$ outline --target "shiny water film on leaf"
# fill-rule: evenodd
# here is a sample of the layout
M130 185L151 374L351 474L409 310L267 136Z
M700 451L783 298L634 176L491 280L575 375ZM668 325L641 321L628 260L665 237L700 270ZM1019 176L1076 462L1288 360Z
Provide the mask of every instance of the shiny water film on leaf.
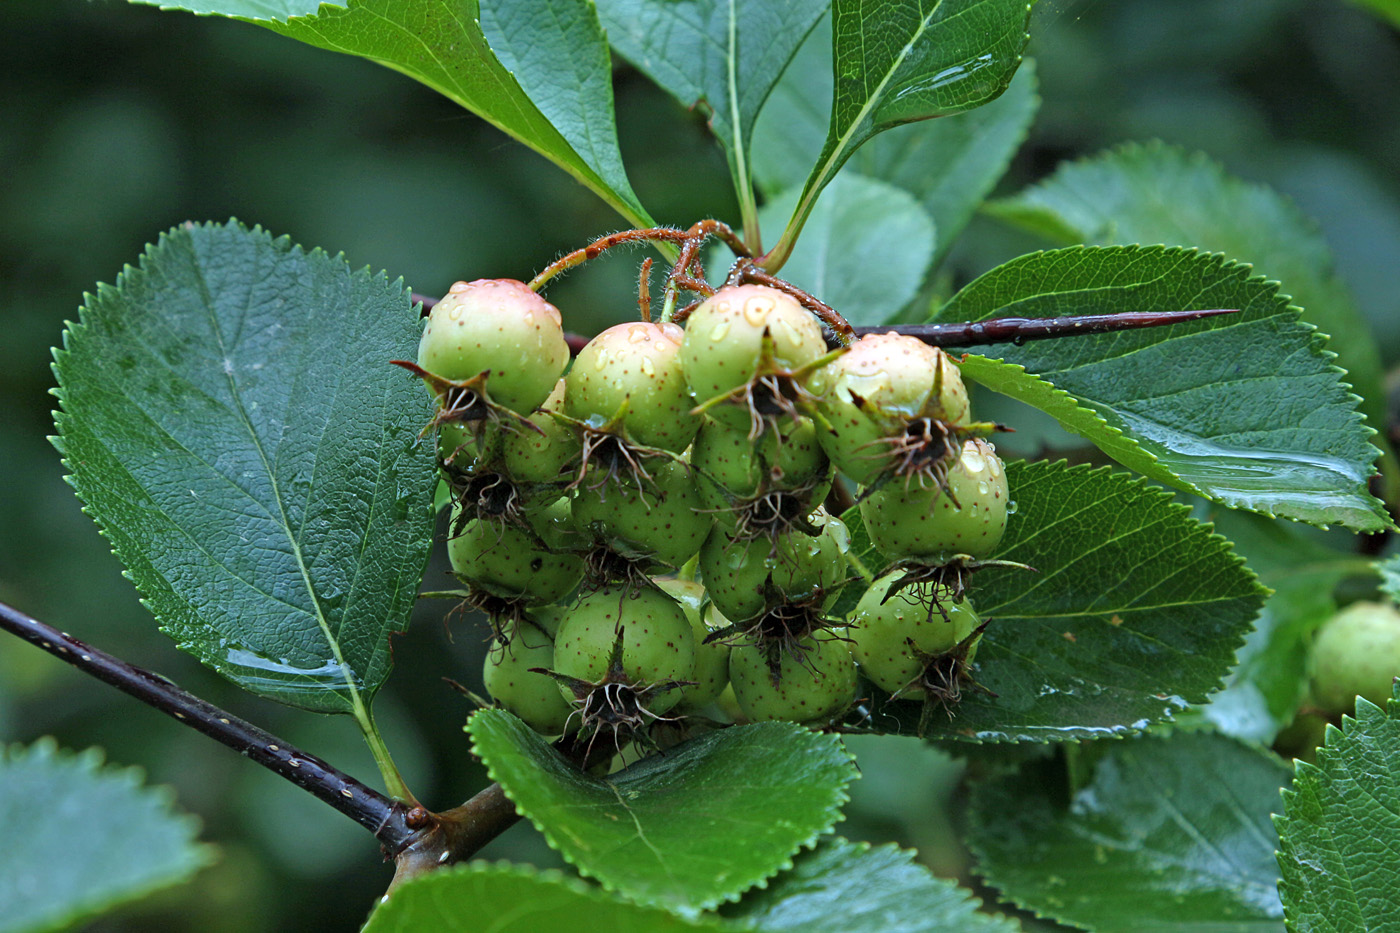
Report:
M686 912L715 907L789 866L795 852L835 824L856 769L836 736L819 734L790 723L762 723L709 732L601 779L581 773L524 724L504 711L487 709L474 713L467 727L491 776L556 849L580 871L637 903Z
M933 219L938 233L934 262L947 252L974 212L1000 178L1025 137L1038 106L1034 62L1024 62L1003 95L981 107L937 119L920 121L879 134L858 149L843 170L889 183L914 195ZM830 19L826 16L814 28L775 87L755 126L752 150L755 179L770 197L801 185L822 148L828 126L832 86L832 49Z
M1290 776L1289 766L1267 751L1212 733L1179 731L1167 736L1152 736L1096 745L1087 757L1092 773L1084 786L1069 789L1068 807L1064 800L1063 765L1052 760L1027 764L1017 773L973 787L969 844L985 881L1012 902L1039 915L1106 933L1284 933L1274 852L1278 841L1269 819Z
M721 908L723 917L748 924L748 928L769 933L788 930L803 933L921 933L937 929L965 933L1016 933L1020 928L1013 920L979 911L977 901L955 883L938 877L914 861L915 852L890 845L875 847L833 836L795 858L793 867L772 879L762 888L749 891L739 902Z
M936 313L934 321L974 321L1001 316L1052 317L1075 314L1227 308L1241 312L1178 325L1064 339L970 348L963 372L987 387L1049 412L1066 428L1085 437L1121 463L1157 480L1229 506L1323 525L1340 524L1359 531L1376 531L1391 525L1384 508L1366 489L1377 453L1353 396L1314 327L1302 321L1275 284L1254 276L1250 268L1195 250L1166 247L1076 247L1026 255L997 267L963 288Z
M1292 788L1284 791L1283 815L1275 819L1281 842L1278 859L1282 872L1281 894L1290 928L1303 933L1343 933L1354 930L1390 931L1396 929L1400 911L1400 687L1385 710L1359 697L1354 718L1343 717L1341 730L1329 726L1326 745L1318 751L1316 765L1298 761Z
M225 225L187 225L168 232L111 286L101 285L56 353L58 447L72 476L70 480L163 629L203 662L251 692L311 710L364 714L365 705L390 672L390 633L405 629L431 544L434 467L431 446L417 438L432 409L423 387L387 361L413 355L420 327L406 287L332 257L230 222Z
M610 933L683 933L715 929L714 925L632 903L557 872L539 872L524 866L475 862L418 876L399 887L375 909L362 933L482 933L581 933L586 930Z
M29 747L0 745L0 839L7 840L0 853L0 933L25 933L63 928L154 891L184 881L214 860L214 850L197 842L198 821L175 810L169 789L145 787L139 770L103 767L101 754L95 750L78 754L58 749L52 739L43 739Z
M1024 563L1035 570L990 566L973 574L968 598L988 623L970 675L984 690L966 686L955 705L931 718L928 737L994 742L1038 742L1101 738L1141 731L1217 690L1264 599L1265 591L1224 540L1191 517L1187 507L1170 503L1170 494L1122 473L1055 463L1009 461L1007 479L1016 508L995 558ZM910 701L875 702L867 726L877 731L912 733L920 720L920 705ZM866 566L879 573L869 553Z
M1047 179L1015 195L988 204L988 214L1063 245L1085 244L1100 245L1165 244L1223 253L1227 258L1251 264L1256 274L1281 281L1281 288L1303 311L1303 319L1338 340L1328 343L1371 424L1378 428L1386 423L1380 355L1367 323L1335 268L1329 248L1313 222L1291 201L1270 188L1233 177L1207 156L1158 143L1124 145L1083 160L1064 163Z
M342 5L321 4L313 0L269 2L262 0L133 0L197 13L222 15L253 23L317 47L364 57L412 77L478 115L563 168L635 225L652 225L626 178L617 142L609 54L593 5L587 0L510 0L492 3L484 14L477 0L343 0Z

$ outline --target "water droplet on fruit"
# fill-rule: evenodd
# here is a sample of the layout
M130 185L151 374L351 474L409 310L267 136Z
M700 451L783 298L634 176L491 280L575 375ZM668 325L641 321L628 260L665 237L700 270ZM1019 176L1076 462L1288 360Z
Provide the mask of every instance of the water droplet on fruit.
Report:
M594 365L595 370L601 372L610 364L610 355L605 351L600 349L596 355Z
M712 329L709 336L711 340L716 342L724 340L728 334L730 329L730 322L722 320Z
M763 326L775 307L774 301L764 296L752 296L743 304L743 314L748 323L756 328Z
M641 368L646 376L651 377L655 375L655 367L650 357L643 357L641 361Z
M646 342L650 339L650 334L647 327L642 324L635 324L629 327L627 336L628 342L634 344Z
M980 494L985 495L990 494L990 487L988 483L984 481L978 483L978 490Z
M966 447L961 454L961 462L964 470L971 474L977 474L987 469L987 462L983 455L972 447Z

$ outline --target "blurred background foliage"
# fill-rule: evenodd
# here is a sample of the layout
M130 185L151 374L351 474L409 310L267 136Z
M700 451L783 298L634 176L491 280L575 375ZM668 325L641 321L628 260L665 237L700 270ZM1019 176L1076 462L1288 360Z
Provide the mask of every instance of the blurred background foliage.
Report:
M0 41L0 520L0 599L149 668L366 778L375 772L349 719L315 717L248 696L217 678L159 634L71 492L51 446L49 349L95 282L112 280L161 231L184 220L238 218L388 272L422 293L441 294L456 278L527 277L559 253L621 224L615 215L552 166L411 80L364 61L321 52L249 26L101 0L9 0ZM1386 21L1340 0L1041 0L1032 33L1044 101L1029 140L1000 189L1005 194L1044 176L1058 163L1127 140L1159 139L1209 153L1239 177L1275 186L1318 222L1393 374L1400 365L1400 94L1400 36ZM0 638L0 740L28 742L49 733L69 747L104 746L115 762L141 765L205 821L205 838L222 849L221 861L188 884L99 922L95 929L233 931L355 928L390 875L370 840L348 821L209 741L12 639ZM431 806L451 806L485 783L460 728L469 708L443 677L480 689L481 642L462 624L444 625L441 603L422 607L411 632L395 640L396 673L379 699L379 717L411 786ZM623 152L640 198L663 223L736 217L723 158L699 121L621 65L616 85ZM953 840L958 764L911 739L863 738L853 744L864 765L843 833L918 846L935 871L966 877L966 860ZM635 259L624 256L574 274L550 289L573 330L589 333L634 313ZM977 219L945 265L954 285L1041 243ZM482 855L559 864L530 828L519 825ZM427 583L443 585L444 561L434 562Z

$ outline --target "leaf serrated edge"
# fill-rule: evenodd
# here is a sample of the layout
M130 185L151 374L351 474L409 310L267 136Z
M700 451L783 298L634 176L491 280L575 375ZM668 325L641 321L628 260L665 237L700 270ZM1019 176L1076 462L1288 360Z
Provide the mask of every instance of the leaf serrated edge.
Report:
M158 814L183 831L184 865L178 870L128 888L116 896L89 903L79 902L37 930L43 931L64 929L155 893L189 881L195 874L218 861L221 851L212 844L198 841L204 822L196 815L179 808L174 788L164 784L147 784L145 770L139 766L124 766L107 762L104 751L95 745L78 752L61 746L54 737L45 735L26 746L22 743L0 744L0 768L9 763L50 761L62 766L69 766L100 781L109 781L123 786L155 803Z
M604 890L629 898L633 903L674 912L692 919L697 912L712 909L721 905L738 901L745 892L756 887L765 887L771 878L794 867L794 857L810 848L844 818L841 809L850 799L847 788L851 780L861 775L855 767L855 756L838 740L835 747L850 770L850 776L836 788L831 802L826 805L822 821L825 825L797 843L782 863L760 878L749 883L742 889L727 895L694 901L688 904L666 904L634 899L612 881L593 875L570 854L556 844L547 824L526 811L507 793L516 813L529 821L539 831L551 848L583 874L593 878ZM490 722L485 713L498 713L517 721L526 730L530 729L507 711L484 708L473 712L463 729L473 738L473 753L486 767L488 778L506 790L491 759L477 750L473 726L479 720ZM774 721L730 726L725 729L748 729L777 727L787 735L796 736L805 733L816 735L822 734L793 723ZM545 751L553 752L547 745Z

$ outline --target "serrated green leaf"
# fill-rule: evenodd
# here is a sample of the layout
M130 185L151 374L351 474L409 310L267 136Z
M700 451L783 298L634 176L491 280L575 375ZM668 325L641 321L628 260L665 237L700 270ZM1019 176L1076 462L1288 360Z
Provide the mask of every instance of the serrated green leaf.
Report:
M1073 791L1066 807L1051 763L1041 763L973 788L969 843L978 859L977 871L1009 900L1038 914L1103 933L1283 933L1274 851L1278 839L1269 820L1291 772L1276 756L1228 738L1205 732L1178 732L1168 737L1146 737L1106 745L1087 785Z
M478 115L563 168L636 226L653 225L627 180L617 142L609 54L596 12L589 0L504 0L490 4L484 15L477 0L345 0L340 6L303 0L131 0L140 3L236 18L324 49L364 57L412 77Z
M793 54L829 4L829 0L598 0L599 13L613 46L644 73L688 108L698 108L709 117L709 126L725 148L736 185L748 185L749 144L756 116Z
M1243 512L1226 512L1215 517L1216 531L1228 538L1265 585L1274 590L1241 649L1224 689L1212 696L1200 713L1226 735L1268 744L1294 719L1305 694L1308 677L1307 662L1314 631L1337 610L1333 591L1346 578L1368 573L1366 559L1330 548L1309 536L1310 528Z
M998 180L1024 138L1039 104L1033 62L1025 61L1002 97L974 110L900 127L870 140L853 155L844 170L894 184L915 196L934 220L938 234L934 263L945 254L972 214ZM800 185L820 152L828 126L832 86L832 51L830 18L823 18L800 48L760 114L754 130L753 152L754 176L769 196Z
M820 192L862 143L881 131L900 124L958 113L986 104L1004 92L1021 61L1032 2L1020 0L837 0L832 5L833 67L833 95L826 138L816 163L808 176L794 221L783 240L793 239Z
M417 877L401 886L373 912L362 933L480 933L581 933L585 931L606 931L610 933L663 933L717 929L713 924L684 918L658 909L633 904L556 872L536 872L526 867L501 864L471 863Z
M1121 463L1162 482L1236 508L1325 525L1335 523L1360 531L1376 531L1391 525L1383 505L1366 491L1377 450L1367 441L1370 433L1319 336L1271 283L1251 276L1250 268L1190 249L1155 247L1076 247L1026 255L988 272L961 290L934 316L938 321L976 320L1004 316L1049 317L1077 314L1222 308L1239 309L1240 313L1183 324L1100 335L971 348L963 372L986 386L1049 412L1067 429L1085 437Z
M844 788L855 775L851 759L836 736L818 734L786 722L733 727L709 733L601 779L585 775L559 757L542 738L504 710L481 710L473 715L467 727L492 778L545 835L550 844L583 873L636 902L684 912L708 908L730 899L791 864L792 854L831 828L846 797Z
M1283 791L1283 814L1274 820L1281 840L1277 859L1284 877L1279 887L1290 929L1299 933L1348 933L1353 930L1392 931L1400 928L1400 688L1398 684L1386 710L1358 697L1355 718L1343 717L1341 730L1328 726L1326 746L1318 749L1316 765L1298 761L1292 788Z
M985 741L1055 741L1120 735L1141 730L1217 689L1266 593L1225 542L1164 491L1124 474L1057 463L1007 463L1010 496L1017 506L995 558L1027 564L1036 571L991 566L975 572L967 595L989 624L978 648L973 676L991 694L968 688L947 716L934 716L928 737ZM921 711L918 703L896 700L876 709L870 725L880 731L913 731Z
M213 860L213 849L197 842L198 821L175 810L168 789L144 787L139 770L103 767L101 754L94 750L79 754L59 750L50 738L28 747L0 745L0 836L6 843L0 850L0 933L33 933L65 927L188 878Z
M721 911L725 917L747 923L751 929L765 933L788 930L804 933L922 933L939 929L964 933L1016 933L1020 926L1002 917L978 912L978 902L953 882L934 877L926 868L913 862L914 853L891 845L877 847L832 836L796 858L793 867Z
M847 172L833 182L810 216L803 235L783 269L783 277L824 300L855 325L876 325L888 319L912 300L923 282L934 253L936 233L933 221L916 199L898 187ZM800 192L792 190L771 200L759 213L764 228L776 226L791 214Z
M1081 161L1063 163L1051 177L1017 195L988 205L989 214L1066 245L1080 243L1100 245L1167 244L1223 253L1231 259L1251 263L1256 273L1282 282L1282 288L1323 333L1339 338L1329 345L1353 389L1362 397L1361 407L1374 427L1386 424L1380 355L1369 326L1334 268L1331 253L1315 225L1294 204L1267 187L1234 178L1207 156L1158 143L1130 144Z
M74 485L161 626L184 649L247 690L282 702L324 712L361 712L391 670L390 633L405 630L432 540L434 467L431 446L417 439L432 410L423 387L388 361L414 355L420 327L406 287L365 270L353 272L345 261L231 222L226 225L187 225L168 232L111 286L101 285L56 353L59 446Z

